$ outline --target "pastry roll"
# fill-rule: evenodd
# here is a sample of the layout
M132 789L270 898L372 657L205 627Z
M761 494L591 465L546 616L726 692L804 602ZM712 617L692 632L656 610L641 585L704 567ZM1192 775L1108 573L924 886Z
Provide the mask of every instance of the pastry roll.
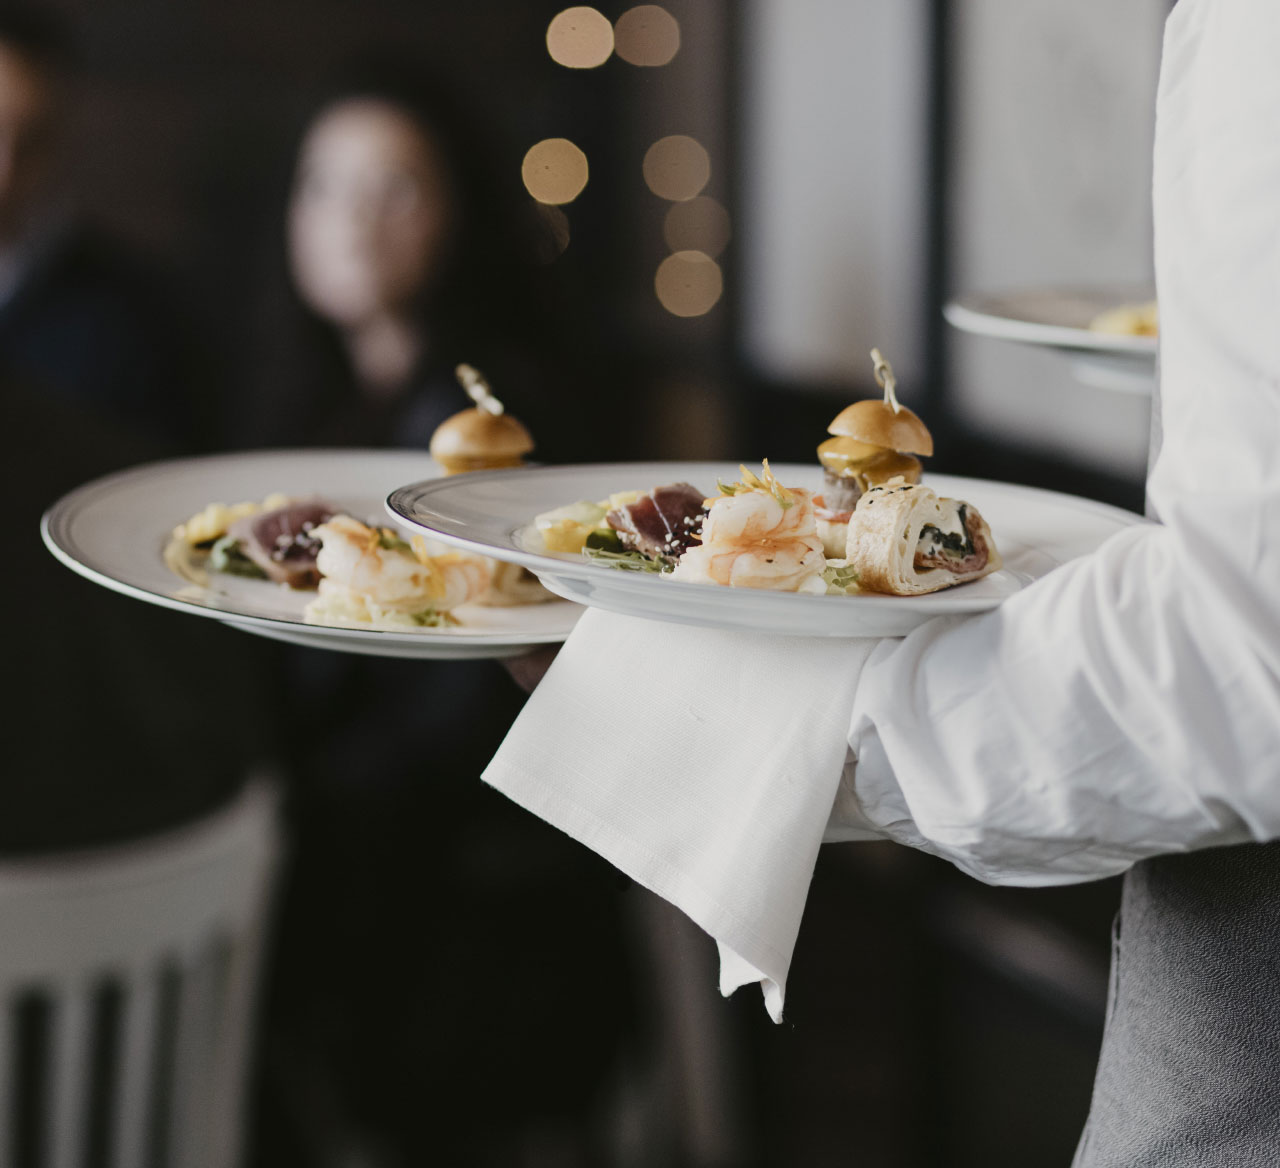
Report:
M927 593L983 577L1000 568L1002 561L986 523L972 505L957 499L941 498L927 486L896 480L862 494L850 520L846 548L847 562L857 571L859 590L904 595Z

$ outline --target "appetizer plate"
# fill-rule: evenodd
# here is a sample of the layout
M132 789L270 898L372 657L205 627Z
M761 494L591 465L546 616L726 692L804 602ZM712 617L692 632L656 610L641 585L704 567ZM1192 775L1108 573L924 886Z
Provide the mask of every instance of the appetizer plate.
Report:
M736 481L741 475L736 462L658 462L535 468L484 472L404 486L391 495L386 506L397 520L454 545L522 565L535 572L549 590L581 604L663 621L778 634L820 636L897 636L935 616L989 610L1061 564L1093 550L1114 532L1145 520L1131 512L1072 496L1003 483L926 473L924 482L943 495L959 497L975 505L988 522L1006 567L983 579L917 598L880 595L825 596L740 589L676 581L658 574L613 569L579 556L545 552L533 522L537 514L580 500L601 500L614 492L686 481L713 496L717 480ZM816 465L773 465L776 476L786 485L821 490L822 469Z
M944 308L945 319L956 328L975 335L1049 348L1068 357L1079 380L1096 387L1145 394L1153 392L1158 341L1156 337L1105 333L1089 328L1089 323L1102 312L1124 305L1142 303L1155 299L1155 289L1149 285L1030 289L1000 294L966 294L949 301Z
M150 464L91 482L60 499L44 515L41 534L52 553L74 571L117 592L168 608L217 619L248 632L305 646L382 656L452 659L510 657L539 645L564 641L582 609L559 600L513 607L465 606L455 611L463 625L450 629L388 630L305 622L302 609L314 593L295 591L274 583L216 573L179 575L166 563L165 550L173 528L212 502L259 501L273 492L322 498L369 522L382 522L387 493L405 480L439 473L431 458L418 451L338 450L256 451Z

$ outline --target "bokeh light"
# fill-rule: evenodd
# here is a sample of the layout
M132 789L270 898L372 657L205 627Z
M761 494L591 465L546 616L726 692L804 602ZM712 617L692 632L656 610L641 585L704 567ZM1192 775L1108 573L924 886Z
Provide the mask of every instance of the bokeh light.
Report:
M645 67L665 66L675 57L680 45L680 30L678 22L664 9L656 5L640 5L622 13L614 27L615 51L620 58L633 65Z
M710 157L704 147L693 138L681 135L673 135L661 139L651 145L644 156L643 171L646 184L655 195L673 201L685 201L697 196L709 180L711 168Z
M588 163L584 152L567 138L552 138L538 142L526 153L522 165L522 179L527 190L538 202L556 205L572 202L582 191L588 180Z
M723 289L723 279L720 267L711 257L699 251L691 250L678 252L666 258L659 267L655 279L655 291L660 302L667 311L679 317L696 317L706 314L720 299Z
M614 31L609 19L593 7L581 6L566 9L553 18L547 30L546 41L549 54L557 63L568 68L587 69L598 67L607 60L614 50Z
M725 207L715 199L705 196L699 196L689 200L673 203L666 214L664 222L664 238L671 252L688 251L700 251L711 257L717 257L727 245L731 235L730 217Z

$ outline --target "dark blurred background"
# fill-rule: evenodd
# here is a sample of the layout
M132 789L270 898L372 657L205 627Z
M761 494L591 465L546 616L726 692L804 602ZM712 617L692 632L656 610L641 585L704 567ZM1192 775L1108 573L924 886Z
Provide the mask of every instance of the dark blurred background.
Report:
M983 441L982 470L1001 457L1019 476L1083 482L1085 492L1133 501L1145 454L1146 402L1081 384L1054 356L950 334L938 310L953 292L1041 283L1131 283L1150 279L1149 149L1163 0L1144 0L1101 31L1094 14L1035 3L1010 14L992 0L918 0L905 4L669 3L679 45L668 61L665 25L636 22L634 57L667 63L635 66L614 54L596 68L566 68L548 53L547 31L562 4L236 3L222 4L51 4L73 28L83 69L70 167L78 199L93 217L172 272L208 334L235 348L246 304L281 238L280 209L298 133L335 66L362 53L394 49L464 95L513 181L526 150L545 139L567 138L585 152L591 177L578 197L550 211L561 253L553 262L572 336L602 362L600 394L611 376L644 387L638 426L656 401L683 421L656 426L643 444L653 455L756 453L765 433L770 457L806 459L834 404L873 388L866 350L878 343L935 429L958 437L940 445L938 466L979 461L964 443ZM645 182L644 157L657 141L674 136L664 198ZM670 272L667 308L654 289L660 265L674 252L702 251L719 271L691 262ZM628 5L598 8L615 21Z
M1141 509L1149 399L1083 383L1059 356L953 333L941 308L958 291L1037 284L1142 282L1150 279L1149 157L1163 1L1061 5L1041 0L665 0L660 6L599 3L590 11L537 0L181 0L68 0L38 6L61 19L73 42L69 187L78 208L167 291L165 317L188 346L186 430L162 434L173 451L230 449L246 439L239 415L259 374L263 295L283 263L284 207L300 133L337 69L391 53L454 93L541 240L539 283L565 377L556 457L588 462L630 457L810 461L829 421L850 399L875 393L868 350L878 345L898 370L901 397L927 419L938 441L932 469L1051 487ZM603 866L566 852L563 873L598 886L609 928L563 947L563 960L589 963L593 1012L578 1015L569 996L550 1025L527 1031L478 993L466 998L489 1042L506 1027L522 1075L533 1076L544 1052L550 1082L476 1081L445 1116L404 1090L377 1103L323 1100L398 1066L396 1003L418 1014L408 1032L433 1062L431 1010L450 1010L451 989L433 983L429 1009L401 975L374 1032L345 1048L361 1060L316 1094L288 1087L302 1065L271 1045L272 1028L323 953L317 921L281 932L256 1072L250 1162L267 1166L587 1163L768 1166L839 1164L912 1168L1068 1163L1086 1109L1104 1009L1114 882L1048 892L983 888L929 858L881 846L846 845L823 852L789 987L787 1023L772 1027L754 993L718 999L712 942ZM532 818L514 828L489 806L462 810L484 828L468 856L479 871L495 837L553 864ZM452 827L425 796L397 807L396 849L435 848ZM538 1120L529 1098L553 1097L559 1081L567 1092L608 1085L589 1107L546 1105L592 1127L591 1147ZM566 138L586 157L588 181L574 194L572 151L527 164L530 149ZM333 837L333 810L306 820L309 864ZM412 886L375 923L411 936ZM342 992L375 996L382 971L372 950L362 977L348 977ZM503 1126L516 1113L505 1152L460 1134ZM311 886L341 896L340 865ZM514 686L492 708L496 720L519 708ZM365 1136L344 1144L348 1104ZM564 1073L565 1050L599 1064ZM498 962L500 938L469 961ZM376 847L377 816L361 822Z

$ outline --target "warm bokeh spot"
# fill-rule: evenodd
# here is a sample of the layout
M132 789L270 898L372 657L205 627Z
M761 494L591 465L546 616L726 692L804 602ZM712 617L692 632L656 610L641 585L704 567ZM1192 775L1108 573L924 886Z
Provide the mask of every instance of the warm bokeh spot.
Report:
M522 166L522 176L526 189L538 202L556 205L571 202L582 192L588 180L588 163L584 152L567 138L553 138L537 142L525 155Z
M680 30L678 22L664 9L656 5L641 5L630 9L620 16L614 28L614 38L617 55L632 65L654 67L665 65L673 59L680 47Z
M660 302L668 312L681 317L696 317L706 313L719 301L723 288L723 280L720 267L712 258L701 252L692 250L678 252L666 258L659 267L655 279L655 291Z
M566 9L553 18L547 30L546 41L549 54L557 63L568 68L587 69L601 66L614 50L614 32L610 21L596 9L588 6L579 6Z
M659 197L674 201L691 200L700 193L710 178L711 166L709 154L703 146L690 136L674 135L657 140L647 151L643 163L644 178L650 190Z
M715 199L705 196L675 203L669 208L664 221L664 239L672 252L697 250L711 257L718 256L726 247L731 235L730 217L726 208Z

